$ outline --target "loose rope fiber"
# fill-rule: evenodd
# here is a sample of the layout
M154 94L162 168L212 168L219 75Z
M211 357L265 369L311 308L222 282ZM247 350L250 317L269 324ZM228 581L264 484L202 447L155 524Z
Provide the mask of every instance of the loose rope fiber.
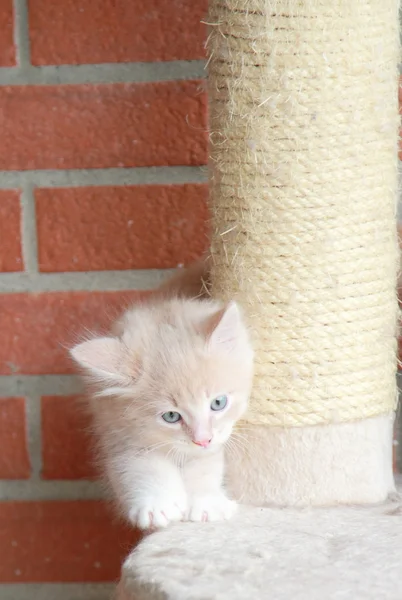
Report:
M396 333L397 310L396 283L398 256L396 229L398 108L397 101L397 67L399 56L397 0L210 0L209 27L210 175L213 221L212 260L212 296L224 299L236 298L244 307L254 333L256 353L256 377L248 422L256 424L291 427L348 421L393 411L396 401Z

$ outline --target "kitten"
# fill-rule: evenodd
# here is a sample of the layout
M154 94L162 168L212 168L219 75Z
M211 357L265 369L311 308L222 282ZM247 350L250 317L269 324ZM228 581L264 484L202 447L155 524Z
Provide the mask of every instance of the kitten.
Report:
M239 309L235 303L224 305L213 300L187 297L201 291L200 276L204 267L198 265L172 279L147 300L130 308L116 324L112 336L96 337L74 347L70 353L83 371L91 390L89 405L100 447L105 474L124 513L132 523L142 529L162 527L176 520L209 521L231 518L237 505L227 497L223 489L224 447L236 422L245 412L252 381L253 354L248 334Z

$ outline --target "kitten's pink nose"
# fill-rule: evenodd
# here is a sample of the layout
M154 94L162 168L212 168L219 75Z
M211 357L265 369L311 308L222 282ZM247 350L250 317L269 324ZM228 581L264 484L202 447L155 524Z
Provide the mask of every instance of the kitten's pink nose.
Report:
M197 445L205 448L208 447L211 441L211 439L206 439L202 440L193 440L193 442Z

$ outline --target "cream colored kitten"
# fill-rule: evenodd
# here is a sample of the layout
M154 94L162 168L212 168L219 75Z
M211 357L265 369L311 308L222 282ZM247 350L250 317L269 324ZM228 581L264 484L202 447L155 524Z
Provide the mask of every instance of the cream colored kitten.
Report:
M128 310L116 325L113 336L93 338L74 347L70 353L83 370L91 389L89 404L100 447L106 476L122 509L131 522L143 529L166 526L169 522L181 520L210 521L231 518L237 505L227 497L223 488L224 460L224 447L235 423L245 412L251 387L253 355L248 334L237 305L233 303L226 306L211 300L179 297L200 290L200 266L163 286L151 299Z

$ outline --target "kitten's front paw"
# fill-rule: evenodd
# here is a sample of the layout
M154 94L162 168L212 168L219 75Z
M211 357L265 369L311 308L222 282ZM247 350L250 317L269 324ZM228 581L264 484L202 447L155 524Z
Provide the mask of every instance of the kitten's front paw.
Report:
M132 508L129 513L129 518L132 524L143 530L161 528L165 527L171 522L183 520L186 515L186 505L184 501L180 500L160 500L156 499L147 501Z
M211 521L228 520L233 516L237 509L237 504L222 494L220 495L198 497L200 498L194 498L189 511L188 519L191 521Z

